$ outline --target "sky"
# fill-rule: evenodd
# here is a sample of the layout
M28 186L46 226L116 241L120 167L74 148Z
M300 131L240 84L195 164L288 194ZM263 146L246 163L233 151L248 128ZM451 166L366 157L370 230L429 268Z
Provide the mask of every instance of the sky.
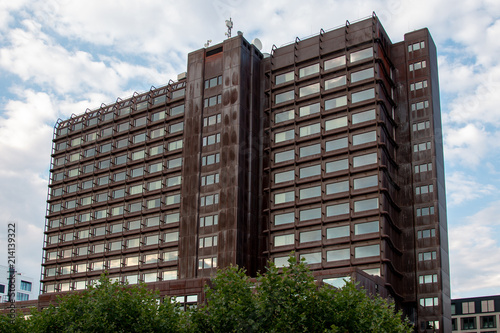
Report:
M208 40L218 43L225 39L225 20L231 17L234 23L233 35L239 29L250 42L256 36L263 42L262 52L269 52L274 44L278 47L293 40L311 35L364 18L376 13L393 42L402 41L405 33L428 27L437 46L444 143L452 298L500 295L500 121L500 0L317 0L305 1L291 0L255 1L233 0L194 1L148 0L141 1L123 0L17 0L0 2L0 265L7 265L7 224L16 222L17 270L39 280L40 274L52 137L55 121L98 108L102 103L113 104L118 97L125 99L134 93L165 85L186 69L187 53L203 47Z

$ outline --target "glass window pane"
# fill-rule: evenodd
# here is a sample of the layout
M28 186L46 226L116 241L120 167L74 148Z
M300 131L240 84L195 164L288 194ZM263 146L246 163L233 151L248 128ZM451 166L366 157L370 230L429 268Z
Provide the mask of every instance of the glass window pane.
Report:
M358 247L355 248L355 258L362 258L375 256L379 256L380 254L380 248L379 244L375 244L377 245L362 246Z
M319 144L315 144L308 146L299 148L299 157L301 158L313 155L320 154L321 152L321 145Z
M341 96L339 97L338 97L328 100L325 101L325 110L328 110L333 109L339 107L346 106L347 104L347 96Z
M301 107L300 106L299 112L299 116L301 117L317 113L321 112L320 111L320 103L316 103L314 104L309 105Z
M316 176L321 174L321 165L317 164L319 165L315 165L307 167L300 168L299 172L300 178L304 178L309 177Z
M311 124L306 126L300 127L299 132L299 136L302 137L319 133L321 129L320 124L321 123L317 123L315 124Z
M321 196L321 186L317 186L313 187L302 189L299 190L299 198L302 200Z
M377 221L371 221L373 222L368 222L355 224L355 232L354 230L355 235L359 235L364 234L378 232L379 230L379 222Z
M321 230L312 230L314 231L310 231L300 232L300 243L310 242L317 241L321 241Z
M294 99L294 91L293 90L285 92L275 95L275 104L277 104L292 100Z
M288 151L279 152L275 153L275 163L278 163L291 160L294 160L295 156L295 154L294 150L286 150Z
M276 75L275 78L275 83L276 85L294 80L294 73L293 71L282 74Z
M371 47L366 49L351 53L350 56L350 61L351 63L365 59L374 57L373 56L373 48Z
M346 63L346 58L343 54L342 56L327 60L324 61L324 70L326 71L331 69L340 67L345 65Z
M353 135L352 139L353 141L353 145L358 145L376 141L377 137L377 135L376 131L372 131L368 132L359 134Z
M357 72L351 73L351 83L374 77L374 70L372 66L371 68L365 69Z
M319 65L318 63L299 69L299 78L305 77L306 76L315 74L319 72Z
M328 217L332 216L336 216L345 214L349 214L349 203L340 203L342 204L330 205L332 206L327 206L327 210L326 215Z
M284 235L274 236L274 246L279 246L290 245L294 244L295 240L294 239L294 234L288 234Z
M321 217L321 208L317 207L319 208L314 208L302 210L300 212L300 216L299 218L301 222L315 219L320 219Z
M341 159L343 160L334 161L326 163L326 172L329 173L331 172L335 172L348 169L349 165L348 160L346 159Z
M359 167L371 164L377 163L377 153L371 153L369 154L357 156L353 158L353 167Z
M292 129L290 130L278 133L275 133L275 142L278 143L294 139L294 130Z
M350 258L350 250L348 247L347 249L343 249L333 250L327 251L327 261L332 261L349 260Z
M354 202L354 212L360 212L379 208L379 203L378 198L372 198L370 199L362 200Z
M327 80L325 80L325 90L327 90L335 88L342 86L346 84L346 76L344 75L339 77L338 77Z
M302 97L317 93L320 91L320 84L318 83L316 83L314 84L299 88L299 97Z
M316 264L321 263L321 252L313 252L315 253L300 254L300 259L304 258L306 264Z
M325 149L327 152L345 148L349 147L348 146L348 138L346 137L337 139L333 140L327 141L325 143Z
M333 119L332 119L325 121L325 131L331 130L347 126L347 116L342 117Z
M277 173L274 176L274 182L276 183L280 183L288 181L294 180L295 176L294 170L290 170L288 171Z
M274 217L274 224L276 225L280 225L294 222L295 216L294 212L288 212L290 213L276 214Z
M355 103L375 98L375 90L374 88L370 88L365 90L353 93L352 93L351 97L352 103Z
M294 119L294 110L289 110L281 112L275 114L275 123L279 123L293 119Z
M350 230L349 225L345 225L347 226L341 226L337 227L327 228L327 236L326 234L327 239L331 239L344 237L348 237L350 234Z
M335 194L349 191L349 181L345 180L347 181L342 181L334 183L328 184L326 186L326 193L327 195L331 194Z
M376 118L376 114L375 109L371 109L373 110L370 110L358 113L352 114L352 124L356 124L367 121L372 120L373 120Z

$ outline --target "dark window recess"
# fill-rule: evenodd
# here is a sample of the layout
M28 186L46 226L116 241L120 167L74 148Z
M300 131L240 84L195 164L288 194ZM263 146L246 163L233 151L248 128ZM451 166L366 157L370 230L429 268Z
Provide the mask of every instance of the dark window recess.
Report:
M206 57L210 57L211 56L222 52L223 51L223 47L222 46L217 48L206 52Z

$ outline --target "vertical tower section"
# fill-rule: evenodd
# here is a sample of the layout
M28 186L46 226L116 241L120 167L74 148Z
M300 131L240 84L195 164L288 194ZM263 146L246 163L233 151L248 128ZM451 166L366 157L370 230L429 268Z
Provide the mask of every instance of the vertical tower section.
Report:
M259 216L258 209L260 172L259 168L260 122L260 61L262 57L259 51L241 36L237 36L212 47L191 53L188 58L188 71L186 109L185 145L183 173L185 179L182 190L182 220L180 232L180 278L188 278L210 276L219 268L235 265L244 266L252 276L257 271L257 241L260 230L258 222Z
M398 138L402 143L399 156L400 175L402 190L401 202L406 228L404 232L406 239L404 256L408 266L405 273L407 287L406 304L415 303L410 307L417 308L416 316L419 321L415 323L420 332L431 329L450 332L451 328L448 246L442 131L439 94L436 47L427 29L422 29L405 35L405 41L395 45L392 50L397 69L398 81L398 107L397 114L399 119Z

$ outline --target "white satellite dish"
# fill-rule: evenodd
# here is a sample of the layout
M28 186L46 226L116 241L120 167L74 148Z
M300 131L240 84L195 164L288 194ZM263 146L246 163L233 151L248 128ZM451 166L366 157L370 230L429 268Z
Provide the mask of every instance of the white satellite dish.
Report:
M262 48L262 41L261 43L260 39L256 38L254 38L252 42L253 46L254 44L256 48L260 51Z

